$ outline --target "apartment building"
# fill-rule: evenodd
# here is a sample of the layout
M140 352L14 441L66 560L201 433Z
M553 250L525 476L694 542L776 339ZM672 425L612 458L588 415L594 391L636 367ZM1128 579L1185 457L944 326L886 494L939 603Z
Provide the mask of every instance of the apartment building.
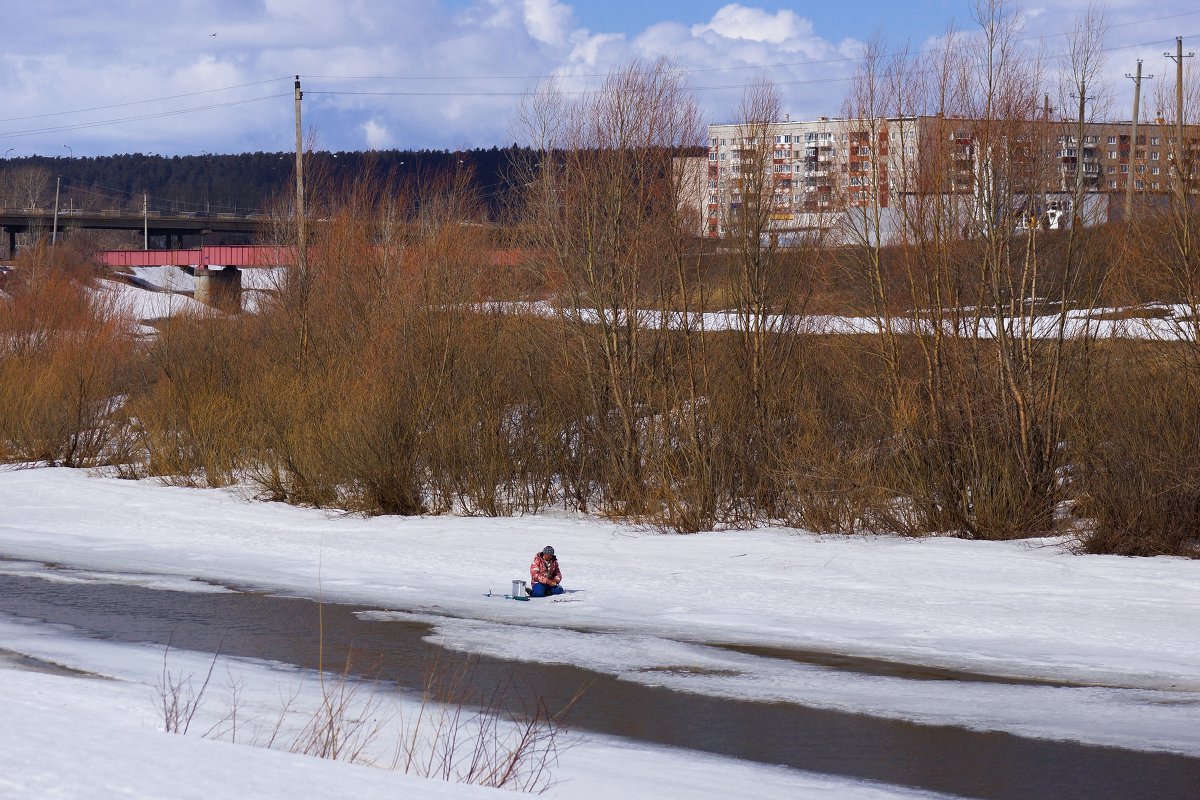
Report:
M708 126L707 182L702 205L706 236L720 236L730 211L744 202L747 191L767 191L771 197L771 218L782 228L804 224L809 220L841 209L872 204L876 198L887 208L895 177L906 172L905 156L916 162L916 139L902 135L905 128L915 132L911 120L852 121L823 118L811 121L787 121L757 126L727 124Z
M1166 193L1171 185L1176 153L1176 128L1160 119L1139 125L1136 143L1129 122L1093 122L1080 126L1068 122L1035 120L1014 124L918 115L874 120L823 118L807 121L786 120L762 125L710 124L707 157L691 168L700 178L690 203L696 207L702 235L720 238L750 192L757 192L769 202L771 227L781 232L833 227L855 209L868 209L890 217L903 197L936 193L958 195L981 216L996 206L998 195L1027 198L1020 205L1041 216L1041 223L1055 228L1082 211L1070 208L1080 183L1090 209L1086 223L1102 222L1119 213L1129 180L1138 194ZM1200 127L1188 126L1181 155L1191 163L1200 162Z

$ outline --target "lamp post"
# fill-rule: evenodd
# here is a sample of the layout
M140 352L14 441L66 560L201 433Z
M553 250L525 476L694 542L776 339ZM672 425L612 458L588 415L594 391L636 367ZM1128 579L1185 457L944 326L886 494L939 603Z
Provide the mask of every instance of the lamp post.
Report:
M8 154L11 153L14 148L10 147L4 152L5 171L7 171L7 166ZM6 187L2 198L5 206L7 206L9 198L8 193L7 187Z
M63 147L69 150L69 157L72 161L74 158L73 149L69 144L64 144ZM71 208L73 212L73 196L72 198Z

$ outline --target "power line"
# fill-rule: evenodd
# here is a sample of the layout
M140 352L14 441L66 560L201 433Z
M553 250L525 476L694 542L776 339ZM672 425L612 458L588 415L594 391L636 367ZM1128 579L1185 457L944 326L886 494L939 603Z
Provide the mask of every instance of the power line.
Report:
M284 77L257 81L226 87L204 90L149 99L132 101L65 111L47 113L7 118L0 118L0 123L15 122L56 116L60 116L126 107L136 105L154 103L221 92L262 85L291 79L289 75Z
M142 192L111 187L95 183L88 183L78 178L63 178L63 186L75 195L85 195L99 198L119 205L139 198L144 195L152 206L189 210L209 210L216 209L216 213L241 209L246 207L232 204L181 200ZM100 188L105 191L95 191Z
M38 134L85 129L145 120L157 119L237 106L290 96L286 94L276 94L189 108L83 123L70 124L34 129L0 132L0 139L5 139Z

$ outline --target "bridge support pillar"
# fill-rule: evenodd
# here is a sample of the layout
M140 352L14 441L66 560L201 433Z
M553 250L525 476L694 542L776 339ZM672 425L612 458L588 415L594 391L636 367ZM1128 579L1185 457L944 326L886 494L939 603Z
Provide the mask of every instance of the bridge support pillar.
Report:
M234 266L218 267L197 266L194 275L196 300L213 306L223 311L234 313L241 312L241 271Z

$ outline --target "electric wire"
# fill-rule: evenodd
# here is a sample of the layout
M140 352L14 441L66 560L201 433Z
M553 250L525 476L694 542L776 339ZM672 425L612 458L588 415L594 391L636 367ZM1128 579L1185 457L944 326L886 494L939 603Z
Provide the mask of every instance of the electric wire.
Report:
M230 101L197 107L158 112L119 118L81 123L75 123L32 129L0 132L0 139L6 139L46 133L77 130L163 118L243 105L284 97L291 97L291 92Z
M142 104L149 104L190 97L263 85L284 80L293 80L292 76L286 76L282 78L276 78L250 82L226 87L222 87L154 98L84 108L67 111L51 112L33 115L5 118L0 118L0 123L16 122L43 118L119 108Z

